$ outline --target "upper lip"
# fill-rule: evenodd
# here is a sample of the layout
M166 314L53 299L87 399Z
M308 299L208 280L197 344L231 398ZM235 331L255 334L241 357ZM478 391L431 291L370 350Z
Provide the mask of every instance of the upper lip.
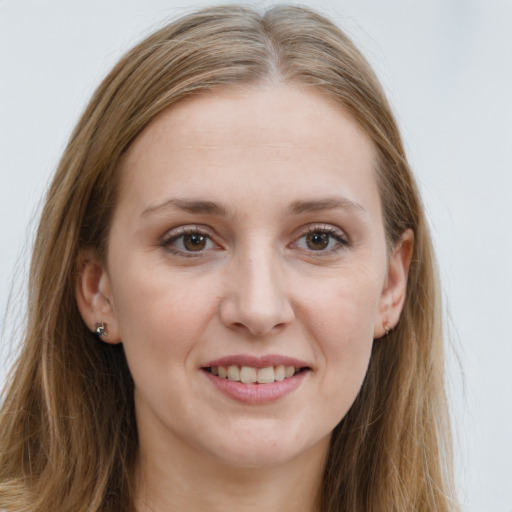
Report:
M282 355L271 354L260 356L256 356L245 354L235 355L225 356L208 362L201 367L205 368L223 366L245 366L257 368L262 368L281 365L288 366L293 366L297 368L309 368L310 366L307 362L294 358Z

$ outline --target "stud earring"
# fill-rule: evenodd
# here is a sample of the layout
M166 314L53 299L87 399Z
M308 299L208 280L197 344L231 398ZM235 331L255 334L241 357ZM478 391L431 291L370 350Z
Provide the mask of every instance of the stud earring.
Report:
M108 336L108 330L107 332L106 322L96 323L94 332L98 337L104 336L104 337Z
M385 336L387 336L389 334L390 330L391 330L387 321L383 324L383 325L385 332Z

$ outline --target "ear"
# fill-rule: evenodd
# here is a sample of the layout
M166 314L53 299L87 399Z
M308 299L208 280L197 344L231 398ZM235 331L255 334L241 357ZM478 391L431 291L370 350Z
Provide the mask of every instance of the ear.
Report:
M77 274L75 293L78 307L84 321L90 330L94 332L98 324L105 322L107 334L101 336L101 340L110 344L116 344L121 342L118 326L115 313L109 278L105 267L101 262L99 257L95 251L91 249L83 249L79 255L78 260L78 276Z
M374 334L374 338L381 338L390 330L397 325L404 305L406 295L408 275L414 247L414 234L411 229L407 229L402 235L391 252L389 259L387 277L381 296L379 303L378 317L375 325Z

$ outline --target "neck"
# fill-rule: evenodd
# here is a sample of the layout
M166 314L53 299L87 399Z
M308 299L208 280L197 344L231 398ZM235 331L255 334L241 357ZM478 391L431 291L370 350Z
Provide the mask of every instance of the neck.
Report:
M200 511L219 512L227 510L237 510L237 512L253 512L256 506L268 512L281 512L289 510L296 512L318 512L320 490L329 440L325 439L325 450L320 450L316 447L294 459L278 466L267 468L251 468L235 467L213 458L197 457L192 452L185 458L177 454L145 454L142 448L139 457L135 502L137 512Z

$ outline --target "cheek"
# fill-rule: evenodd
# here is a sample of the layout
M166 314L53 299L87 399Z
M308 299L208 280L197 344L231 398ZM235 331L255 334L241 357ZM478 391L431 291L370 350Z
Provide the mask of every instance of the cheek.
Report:
M307 324L317 343L321 357L321 364L324 369L324 382L322 387L323 399L329 402L340 415L339 420L346 413L358 393L366 373L373 343L373 336L381 289L375 275L354 272L348 277L341 276L328 287L309 294L307 309L304 313L308 319Z
M303 292L308 299L303 301L304 313L309 319L308 323L316 330L323 332L321 337L326 343L330 340L337 340L337 346L348 348L359 341L373 339L374 327L377 317L384 278L380 273L368 271L362 268L360 269L350 269L345 273L341 273L323 282L316 280L316 286L309 286Z
M129 269L119 269L118 275L123 278L116 281L118 285L114 290L116 319L117 318L122 339L128 358L132 352L142 359L150 358L158 364L166 365L170 357L182 357L194 346L216 306L215 287L203 282L201 286L191 284L191 280L175 274L167 276L168 270L141 272L134 272Z

